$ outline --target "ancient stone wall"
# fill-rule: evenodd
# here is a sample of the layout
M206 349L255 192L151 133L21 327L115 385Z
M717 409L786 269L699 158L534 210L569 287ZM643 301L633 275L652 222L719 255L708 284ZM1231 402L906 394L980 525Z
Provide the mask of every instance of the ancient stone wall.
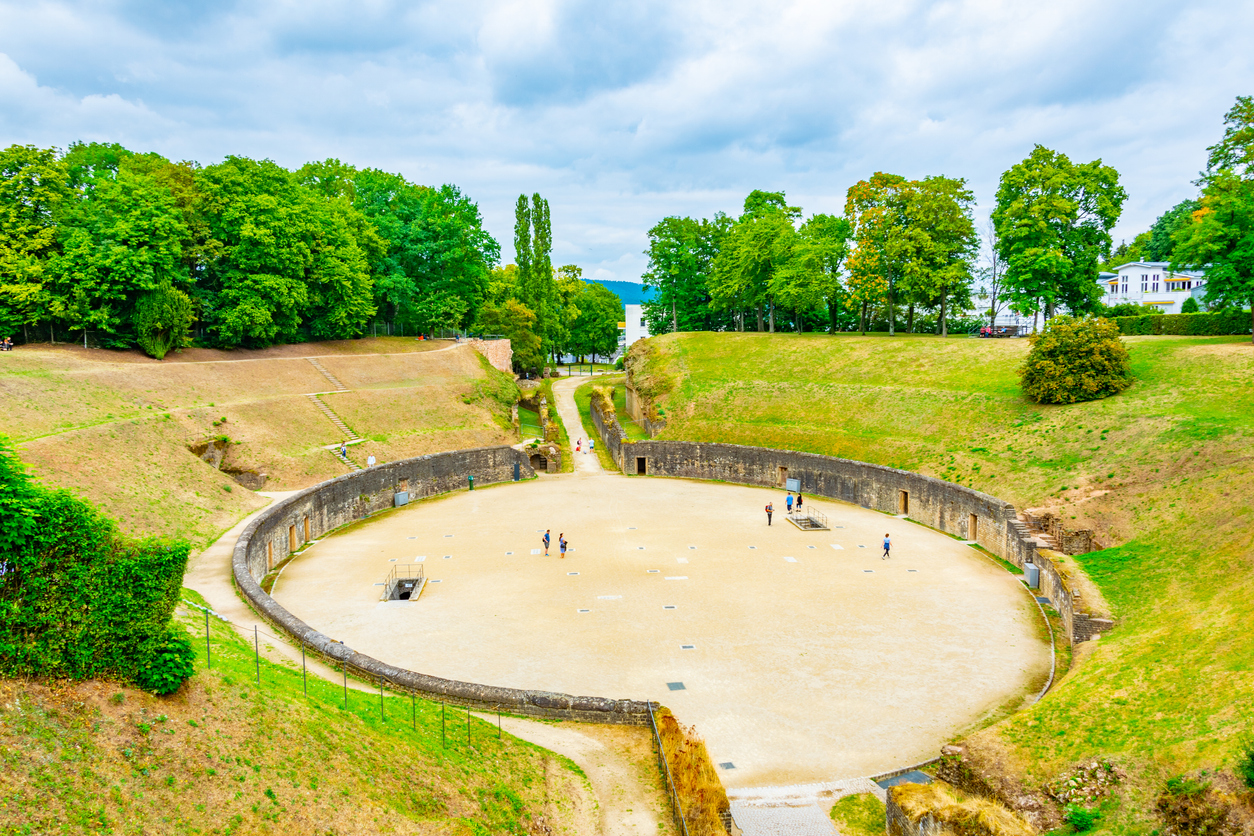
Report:
M784 489L788 479L797 479L802 493L836 499L891 514L903 514L934 529L969 540L1020 568L1031 562L1040 569L1040 592L1061 614L1065 634L1072 643L1089 640L1095 634L1110 629L1111 622L1094 619L1079 609L1078 597L1068 587L1052 562L1041 553L1011 504L968 487L898 469L821 455L726 444L653 440L628 442L616 419L603 417L594 407L593 422L625 474L644 474L716 480Z
M925 814L916 821L912 819L899 804L895 797L894 788L890 788L887 794L886 805L886 831L889 836L938 836L946 831L944 825L938 818Z
M394 689L423 694L447 702L483 709L498 709L519 714L593 722L643 725L648 722L648 702L618 700L496 687L443 679L392 666L358 652L317 631L288 612L262 590L259 582L273 566L308 540L320 537L333 529L393 506L395 493L407 491L411 499L468 487L470 475L478 486L535 476L524 453L509 447L495 447L428 455L369 468L311 487L264 510L240 535L233 554L233 574L237 587L260 615L312 651L374 682L382 681Z
M512 363L512 345L510 340L506 339L487 340L474 338L463 341L487 359L493 367L508 374L513 374Z

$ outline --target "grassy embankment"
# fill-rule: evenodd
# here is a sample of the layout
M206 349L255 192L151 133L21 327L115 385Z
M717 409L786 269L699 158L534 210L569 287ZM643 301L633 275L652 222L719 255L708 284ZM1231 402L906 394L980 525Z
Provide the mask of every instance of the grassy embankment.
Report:
M973 741L1034 788L1054 779L1078 761L1112 757L1130 773L1120 799L1106 804L1101 829L1119 833L1152 830L1154 798L1168 775L1232 764L1241 739L1254 731L1250 697L1254 687L1254 516L1254 351L1243 338L1144 337L1127 339L1137 383L1119 397L1062 407L1030 404L1021 396L1015 371L1029 348L1026 341L802 335L690 334L653 338L640 383L660 396L669 424L660 437L738 443L823 453L896 466L972 486L1026 508L1052 508L1073 528L1094 528L1108 549L1071 558L1100 589L1120 623L1111 634L1077 649L1077 664L1040 704L976 735Z
M449 345L395 337L225 352L191 349L158 362L134 352L114 352L70 346L31 345L0 357L0 397L5 413L4 431L41 482L69 489L99 506L129 533L185 537L200 549L264 501L188 451L188 442L215 436L231 440L223 468L267 473L266 490L292 490L343 474L346 468L321 447L341 441L340 433L305 395L334 387L305 357L313 356L351 391L321 395L324 402L366 441L350 448L350 455L362 464L371 453L381 462L445 450L514 442L508 411L515 391L512 379L492 369L468 347L437 351Z
M632 419L626 410L625 397L625 376L607 376L593 380L579 386L575 393L575 401L579 410L584 431L590 437L597 437L596 429L591 417L591 394L594 387L613 387L613 399L617 418L630 440L641 440L649 437L646 431ZM608 470L617 470L618 466L613 460L608 451L601 447L596 450L601 466Z
M262 660L258 687L252 646L214 618L212 625L212 670L206 670L202 617L199 612L183 617L194 634L198 631L196 674L177 694L162 698L106 682L65 683L0 680L0 834L214 834L281 833L287 836L382 833L483 835L543 832L543 824L560 833L583 833L595 803L578 768L568 760L505 734L498 741L495 725L471 718L468 747L466 711L450 707L447 714L447 747L443 741L441 705L388 694L381 720L379 693L349 689L346 711L342 686L310 676L305 697L299 669Z

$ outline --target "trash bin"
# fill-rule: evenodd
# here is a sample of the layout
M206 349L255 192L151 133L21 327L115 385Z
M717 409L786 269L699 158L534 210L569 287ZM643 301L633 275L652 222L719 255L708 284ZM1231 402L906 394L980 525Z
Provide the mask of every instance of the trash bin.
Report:
M1039 567L1032 563L1025 563L1023 567L1024 571L1025 579L1029 588L1034 589L1039 589Z

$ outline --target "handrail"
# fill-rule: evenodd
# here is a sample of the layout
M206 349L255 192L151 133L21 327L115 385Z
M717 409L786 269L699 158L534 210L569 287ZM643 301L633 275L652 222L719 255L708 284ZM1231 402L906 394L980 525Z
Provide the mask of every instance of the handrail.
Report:
M650 723L658 750L660 763L665 777L670 794L673 821L679 828L682 836L688 836L688 831L681 804L673 781L662 740L654 717L652 703L648 703L648 714Z

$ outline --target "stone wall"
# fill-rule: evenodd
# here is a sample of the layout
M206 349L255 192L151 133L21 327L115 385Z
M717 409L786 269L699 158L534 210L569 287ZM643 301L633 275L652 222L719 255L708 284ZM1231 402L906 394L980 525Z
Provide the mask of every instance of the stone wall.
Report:
M886 831L889 836L938 836L943 833L949 832L938 818L930 815L923 815L917 821L912 819L898 803L896 799L893 786L887 793L886 804Z
M535 476L524 452L508 447L493 447L429 455L390 463L349 474L307 489L264 510L240 535L233 554L233 576L238 589L261 616L307 648L373 682L383 681L393 689L417 693L449 703L527 715L592 722L642 725L648 722L648 702L606 699L541 691L512 689L443 679L392 666L358 652L317 631L288 612L263 591L259 583L271 568L308 540L315 539L336 528L392 506L397 492L408 492L410 500L466 487L472 475L477 486Z
M1024 511L1021 516L1029 526L1050 536L1055 542L1059 551L1071 555L1088 553L1100 548L1091 529L1070 530L1064 527L1062 519L1056 514L1046 512L1037 514L1030 511Z
M512 345L509 339L499 339L487 340L474 338L463 341L485 357L493 367L508 374L513 375L512 362Z
M1072 643L1084 641L1110 627L1110 622L1099 622L1078 609L1078 596L1069 589L1052 561L1041 553L1011 504L961 485L903 470L822 455L725 444L677 441L627 441L614 417L607 419L593 408L593 422L624 474L639 475L642 461L646 475L694 478L782 488L786 479L798 479L802 493L836 499L890 514L901 514L930 527L979 544L983 548L1020 568L1030 562L1040 569L1040 592L1061 614L1065 634Z

